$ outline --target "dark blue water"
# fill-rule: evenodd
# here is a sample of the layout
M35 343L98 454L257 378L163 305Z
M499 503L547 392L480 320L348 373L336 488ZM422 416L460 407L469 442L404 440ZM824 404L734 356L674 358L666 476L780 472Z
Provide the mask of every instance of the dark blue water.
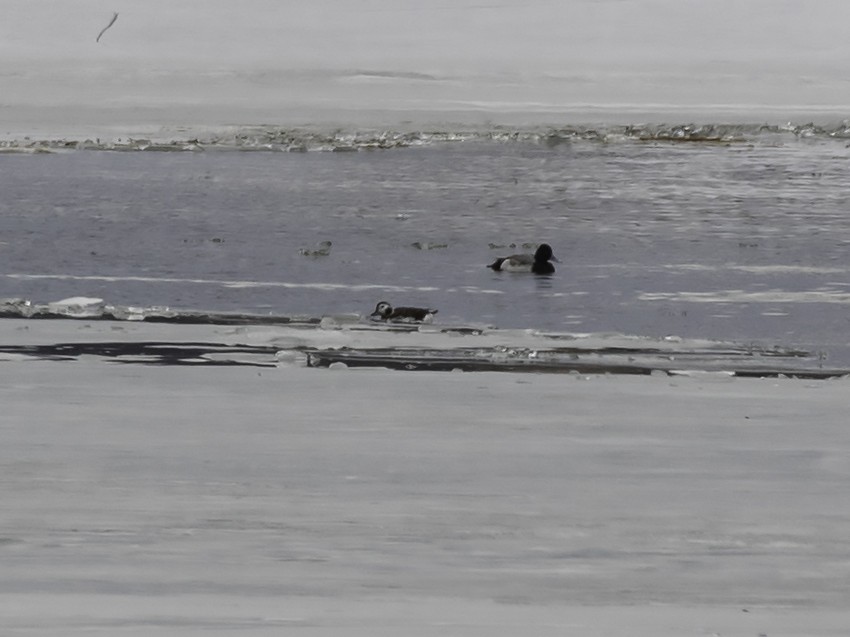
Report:
M676 335L810 348L847 363L850 338L850 191L846 189L850 151L841 140L758 137L733 143L571 140L560 144L482 139L359 152L120 152L81 150L48 154L0 154L0 297L24 297L42 303L79 295L99 297L112 304L208 310L314 315L370 312L377 301L437 307L440 321L579 332L617 332L647 336ZM561 262L554 276L547 278L493 272L484 266L495 258L544 241L551 244ZM332 242L329 252L321 255L323 240Z

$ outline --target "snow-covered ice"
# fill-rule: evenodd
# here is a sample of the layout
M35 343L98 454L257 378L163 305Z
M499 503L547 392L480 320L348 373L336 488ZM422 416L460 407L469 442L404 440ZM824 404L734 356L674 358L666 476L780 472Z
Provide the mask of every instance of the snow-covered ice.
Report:
M0 361L2 499L0 624L5 634L73 635L108 634L146 635L264 634L549 635L844 635L850 618L847 604L849 514L846 505L850 432L846 426L846 380L736 379L724 375L668 376L421 372L407 373L376 369L312 369L284 363L270 367L162 366L84 356L72 362L8 357ZM203 341L213 338L203 327L61 320L0 321L3 343L181 339ZM271 327L255 333L253 342L273 336ZM238 341L241 328L228 328Z
M470 0L424 5L413 0L348 2L331 0L297 4L266 0L129 1L79 0L71 4L4 0L0 30L0 102L3 136L116 137L151 135L161 128L179 129L258 124L300 125L368 123L392 127L402 122L571 121L670 119L681 121L704 118L761 121L765 118L845 117L850 95L843 64L850 51L844 28L850 9L844 1L696 0L574 0L567 2L501 0L484 4ZM116 11L120 16L98 43L95 38Z

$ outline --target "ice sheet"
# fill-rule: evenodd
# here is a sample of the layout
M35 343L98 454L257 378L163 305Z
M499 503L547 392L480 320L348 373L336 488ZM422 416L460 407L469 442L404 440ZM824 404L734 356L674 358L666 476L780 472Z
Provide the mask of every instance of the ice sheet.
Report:
M513 635L519 631L555 635L842 635L847 627L847 542L850 520L844 503L849 476L845 381L758 380L713 376L697 377L401 372L383 370L117 365L96 357L69 361L0 361L0 412L3 522L0 532L0 625L9 634L71 635L96 634L270 634L306 629L316 634ZM44 321L59 341L79 339L80 322ZM27 340L27 331L13 321L2 321L3 342ZM191 342L208 337L198 326L170 326Z
M850 96L841 65L850 52L842 25L850 18L850 8L839 0L771 2L767 0L704 2L588 0L562 3L502 1L483 5L469 0L440 5L377 0L361 3L326 0L299 6L267 0L188 0L180 3L83 0L72 4L5 2L0 30L0 88L4 135L119 137L150 134L162 127L216 127L253 124L398 124L405 121L615 121L627 123L649 119L753 120L843 116ZM97 43L96 39L115 11L120 16Z

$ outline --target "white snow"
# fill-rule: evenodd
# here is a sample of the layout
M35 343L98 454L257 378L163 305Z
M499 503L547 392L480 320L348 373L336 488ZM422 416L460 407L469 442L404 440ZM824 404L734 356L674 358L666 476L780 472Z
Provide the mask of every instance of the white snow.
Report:
M412 0L321 0L299 3L270 0L146 0L78 0L73 3L3 0L0 24L0 136L119 137L153 135L163 127L177 134L195 128L270 124L274 125L359 124L391 126L406 122L547 122L614 120L621 123L653 119L725 121L844 117L850 100L844 69L850 50L844 26L850 18L850 6L842 0L716 0L709 3L698 0L512 0L423 3ZM97 36L116 11L120 16L96 43Z
M167 367L117 363L89 357L59 362L15 356L0 359L0 469L3 510L0 528L0 624L3 634L80 635L315 634L670 636L693 635L844 635L850 620L848 605L850 515L845 502L850 471L846 381L748 380L721 374L639 377L548 374L397 372L377 369L310 369L284 361L276 367ZM135 340L293 342L292 328L212 328L72 320L0 321L0 342L7 345ZM332 347L342 331L314 329L314 343Z

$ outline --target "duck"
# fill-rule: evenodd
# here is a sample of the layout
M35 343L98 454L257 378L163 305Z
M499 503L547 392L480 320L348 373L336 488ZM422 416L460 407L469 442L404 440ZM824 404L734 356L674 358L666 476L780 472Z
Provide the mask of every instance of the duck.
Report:
M526 254L518 254L499 258L494 262L488 266L495 271L526 272L545 275L555 273L555 268L550 261L560 262L554 255L551 247L547 242L539 245L534 255Z
M385 301L381 301L377 303L375 310L369 317L376 317L380 320L389 321L402 321L425 322L430 322L438 311L436 309L413 307L394 307L389 303Z

